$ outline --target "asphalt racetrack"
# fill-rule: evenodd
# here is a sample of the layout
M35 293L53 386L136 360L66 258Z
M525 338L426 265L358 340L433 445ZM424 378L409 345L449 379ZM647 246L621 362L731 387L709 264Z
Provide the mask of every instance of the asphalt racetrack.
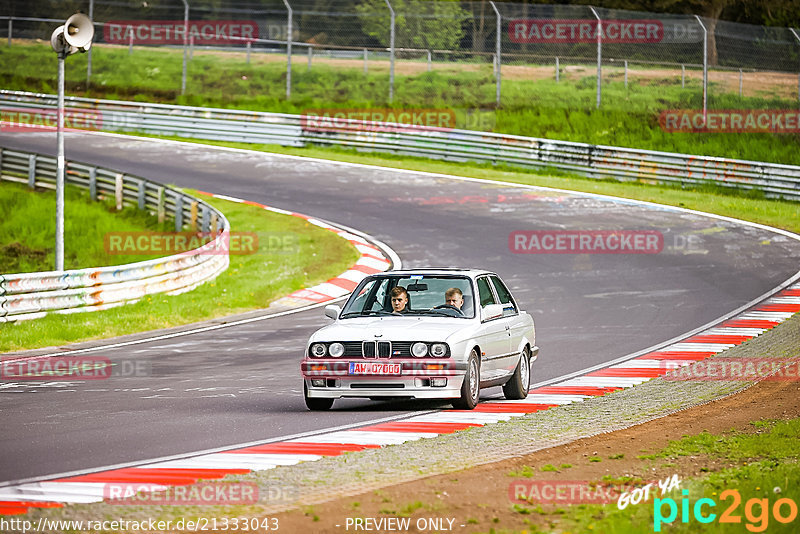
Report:
M517 300L535 318L540 356L534 367L534 382L542 382L641 351L717 319L773 289L794 275L800 264L800 241L760 228L666 208L576 194L250 152L105 135L67 133L66 158L112 168L158 181L242 198L314 216L363 231L396 250L406 267L443 266L486 268L498 272L510 286ZM438 403L338 400L330 413L311 413L304 408L299 363L308 335L329 321L317 309L218 330L93 352L116 361L148 361L152 376L116 379L112 382L0 383L0 482L18 481L266 440L446 406ZM661 233L663 249L653 254L515 253L508 238L514 231L631 230ZM0 134L0 146L49 154L55 153L55 133L39 134Z

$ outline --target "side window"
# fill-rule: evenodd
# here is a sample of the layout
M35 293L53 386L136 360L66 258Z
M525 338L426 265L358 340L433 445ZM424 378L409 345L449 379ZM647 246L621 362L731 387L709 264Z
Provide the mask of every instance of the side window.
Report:
M519 312L518 311L509 291L500 279L493 275L491 278L499 299L504 306L504 316L513 315Z
M482 308L490 304L494 304L495 300L489 285L488 278L482 277L477 280L477 284L479 295L480 304L481 308Z

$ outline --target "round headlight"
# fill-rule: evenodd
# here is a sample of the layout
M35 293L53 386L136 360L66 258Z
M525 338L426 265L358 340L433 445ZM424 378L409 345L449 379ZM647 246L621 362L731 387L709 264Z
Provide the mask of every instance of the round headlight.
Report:
M316 357L324 357L326 354L326 348L324 344L320 343L316 343L311 345L310 350L312 355Z
M431 352L432 356L437 357L444 357L447 352L447 348L445 344L441 343L434 343L431 348Z
M334 342L328 347L328 351L331 357L335 357L338 358L344 354L344 346L342 343Z
M428 347L426 343L416 342L411 347L411 352L414 357L420 358L426 356L428 352Z

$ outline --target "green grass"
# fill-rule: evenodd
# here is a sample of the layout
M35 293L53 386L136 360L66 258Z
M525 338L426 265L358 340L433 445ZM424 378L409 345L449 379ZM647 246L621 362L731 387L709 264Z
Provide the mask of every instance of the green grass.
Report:
M50 315L36 320L0 325L0 352L43 347L85 340L110 337L190 323L266 307L274 300L298 289L324 281L344 271L357 260L358 254L354 247L333 233L310 224L303 219L271 212L247 205L203 197L227 216L233 232L256 232L259 237L259 247L254 255L231 255L229 268L214 280L206 283L191 291L177 296L151 295L136 303L101 311L69 315ZM290 247L269 246L269 236L285 236ZM191 190L185 190L190 194L197 194Z
M181 50L136 48L132 56L122 47L96 46L93 50L93 81L86 88L86 56L70 57L67 70L67 93L96 98L106 98L293 113L322 108L373 108L378 107L415 108L480 109L488 113L497 132L592 143L793 164L800 164L799 137L795 134L667 133L658 126L658 113L671 109L699 109L702 105L700 86L696 80L689 80L685 89L681 88L679 76L657 80L639 81L634 74L627 90L615 69L608 69L608 80L603 87L603 106L595 110L595 78L590 69L583 78L569 81L504 79L502 108L495 110L495 84L490 65L445 65L432 72L397 76L394 102L387 104L388 74L384 64L379 71L364 76L359 61L353 61L353 68L327 66L323 58L309 71L300 63L293 70L292 100L285 100L285 64L280 56L255 53L249 66L243 53L196 52L188 68L187 95L179 95L182 63ZM16 44L11 47L0 47L0 86L9 89L55 93L53 53L46 44ZM709 109L796 108L796 98L780 98L767 88L754 96L742 97L711 84Z
M800 448L797 443L800 432L800 418L786 421L764 421L752 423L759 427L760 433L738 431L717 435L706 432L675 441L652 456L659 458L691 455L704 460L728 463L728 467L701 477L681 481L681 490L688 490L689 513L686 524L682 522L682 495L678 490L662 497L675 499L677 516L672 523L662 525L661 531L674 533L707 532L758 532L766 525L766 532L797 532L797 519L785 525L774 520L773 507L777 499L788 498L797 503L799 495L796 484L800 477ZM652 499L648 502L618 510L616 503L605 505L582 505L570 507L558 522L565 531L586 532L591 527L594 532L613 533L654 532L655 503ZM718 504L713 508L703 507L703 514L717 513L716 521L705 525L695 520L693 513L694 504L701 498L709 498ZM741 523L726 524L719 521L721 514L734 503L732 494L721 495L727 490L737 490L742 502L732 511L732 515L741 516ZM768 517L764 516L759 505L747 503L752 499L767 500L769 511ZM664 516L668 515L670 505L661 503L660 508ZM789 506L784 504L782 514L788 516ZM745 513L750 505L750 517ZM662 498L659 491L655 497Z
M25 185L4 181L0 185L0 230L0 273L5 274L40 271L49 271L55 269L55 214L56 208L55 193L50 190L38 190L34 192ZM158 255L129 255L107 254L104 243L104 235L113 232L152 231L170 231L174 225L170 222L159 224L155 218L130 206L118 212L111 201L95 202L90 200L88 192L69 185L65 190L64 236L65 245L64 262L66 269L104 266L142 261L153 258Z
M701 211L755 222L800 233L800 203L760 198L759 192L746 192L715 186L681 188L677 186L651 184L636 182L620 182L609 179L602 180L586 178L546 169L538 171L476 163L456 163L385 154L366 154L343 148L300 148L216 141L181 140L188 142L317 158L339 161L404 169L555 188L614 196L652 202Z
M536 472L534 468L530 466L524 466L518 470L513 470L508 473L507 476L514 477L521 477L530 478L534 477Z

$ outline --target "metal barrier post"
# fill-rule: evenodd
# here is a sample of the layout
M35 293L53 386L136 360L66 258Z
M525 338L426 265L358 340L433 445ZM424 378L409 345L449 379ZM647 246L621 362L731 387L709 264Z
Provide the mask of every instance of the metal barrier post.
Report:
M308 57L308 63L307 70L311 72L312 67L313 49L310 45L307 47Z
M685 65L682 64L681 67L681 87L684 88L685 88Z
M250 63L251 45L251 41L248 40L246 44L246 61L249 66Z
M209 211L205 205L202 205L201 208L202 217L201 222L201 232L210 232L210 215Z
M129 56L131 56L133 52L134 34L134 32L132 26L128 26L129 48L128 53L129 51Z
M699 16L695 15L695 18L700 25L704 33L703 48L703 109L704 125L707 118L707 94L708 72L708 33L706 28Z
M193 232L197 231L198 213L198 202L193 200L190 204L190 230Z
M602 21L594 7L589 6L589 8L597 19L597 77L596 100L596 108L600 109L601 99L602 67Z
M496 106L499 107L501 98L501 47L502 25L502 17L493 0L490 3L496 15L496 36L495 67L496 89Z
M363 65L364 75L366 76L368 73L368 49L364 47L363 54Z
M90 84L92 71L92 48L89 48L88 52L87 63L87 88ZM90 0L89 7L89 19L94 20L93 16L94 4L94 0Z
M560 79L560 66L559 57L555 57L555 79L556 83L559 83Z
M64 125L65 59L66 53L58 53L58 60L57 134L57 163L56 186L56 214L55 271L64 271L64 194L65 170L65 158L64 137L63 133Z
M137 199L138 203L138 209L142 211L146 209L146 184L144 180L139 180L138 183Z
M291 95L291 71L292 49L293 11L287 0L282 0L288 12L287 25L287 65L286 88L286 100L290 99Z
M194 44L194 37L192 34L189 38L189 61L193 60Z
M166 217L165 203L166 199L165 194L165 187L158 187L157 194L157 218L159 223L163 223Z
M432 59L431 54L431 50L427 50L427 71L430 72L431 70L431 65Z
M116 209L119 211L123 209L123 204L124 178L123 174L119 173L115 175L115 195Z
M183 195L177 195L175 199L175 212L174 216L175 226L175 232L181 232L183 228L183 220L184 216L183 211Z
M187 51L189 27L189 5L187 0L182 0L184 7L184 24L183 47L183 59L182 70L181 91L181 95L185 94L187 73Z
M800 43L800 37L797 32L794 28L790 28L790 30L799 43ZM798 100L800 103L800 70L798 73Z
M8 46L10 47L12 44L13 23L13 18L10 17L8 21Z
M740 99L743 95L743 72L741 68L739 70L739 93Z
M37 159L35 154L31 154L29 157L28 182L29 188L34 189L35 187L36 163Z
M396 34L395 29L395 12L389 0L385 0L386 4L390 11L390 75L389 98L389 102L393 102L395 68L395 38Z
M93 166L89 171L89 185L90 197L92 201L97 201L97 168Z

